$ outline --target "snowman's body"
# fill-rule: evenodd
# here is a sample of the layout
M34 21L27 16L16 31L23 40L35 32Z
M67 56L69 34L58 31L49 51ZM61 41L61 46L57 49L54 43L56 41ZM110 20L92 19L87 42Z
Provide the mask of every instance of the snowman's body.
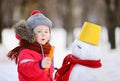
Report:
M69 77L69 81L101 81L104 79L100 77L102 77L102 72L101 74L102 69L100 68L92 68L81 65L80 64L76 64L73 68L71 72ZM98 52L98 47L91 44L86 43L78 40L75 40L73 47L72 54L74 56L81 59L86 60L99 60L100 58L100 56Z
M73 68L69 77L69 81L102 81L103 79L102 75L101 68L91 68L84 66L76 64Z

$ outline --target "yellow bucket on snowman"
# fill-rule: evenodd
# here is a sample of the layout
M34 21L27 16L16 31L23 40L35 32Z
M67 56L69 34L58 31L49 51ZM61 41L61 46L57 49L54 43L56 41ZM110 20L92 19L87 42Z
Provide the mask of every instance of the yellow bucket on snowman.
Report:
M99 45L100 35L101 30L101 26L93 23L87 22L86 21L83 25L82 29L80 33L77 38L78 40L89 43L89 44L98 45Z

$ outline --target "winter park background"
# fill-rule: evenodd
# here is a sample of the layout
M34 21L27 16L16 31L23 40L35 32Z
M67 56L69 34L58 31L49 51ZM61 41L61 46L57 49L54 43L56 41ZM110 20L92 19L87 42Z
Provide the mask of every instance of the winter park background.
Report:
M100 48L102 57L101 58L103 66L102 69L103 67L103 73L100 75L98 76L102 76L103 75L107 77L102 79L104 80L101 81L106 81L107 78L111 79L108 81L120 81L120 69L119 71L120 65L120 35L119 37L120 33L120 29L118 28L116 28L116 38L117 48L113 50L110 49L110 45L108 41L107 32L106 28L102 27L100 43ZM18 44L18 40L15 38L13 29L4 29L2 32L2 39L3 43L1 44L0 45L0 81L18 81L17 69L17 65L13 62L12 62L6 57L6 53L7 54L9 50L13 49ZM67 39L66 38L66 34L65 30L61 28L56 28L58 29L52 29L52 31L51 44L55 46L54 59L54 63L55 67L59 68L61 66L63 59L67 54L71 53L72 45L72 44L66 49L65 47L65 43ZM74 29L74 36L76 37L80 30L81 29L78 28ZM94 81L94 78L93 79Z

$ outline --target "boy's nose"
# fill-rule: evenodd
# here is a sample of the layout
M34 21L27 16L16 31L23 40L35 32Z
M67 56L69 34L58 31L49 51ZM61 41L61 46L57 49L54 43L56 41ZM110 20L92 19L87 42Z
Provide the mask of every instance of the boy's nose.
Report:
M45 36L45 33L43 31L42 36Z

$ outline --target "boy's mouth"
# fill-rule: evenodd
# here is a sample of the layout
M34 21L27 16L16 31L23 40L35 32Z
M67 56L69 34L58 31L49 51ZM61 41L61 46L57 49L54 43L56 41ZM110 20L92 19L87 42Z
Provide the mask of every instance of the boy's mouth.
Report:
M45 39L42 39L43 42Z

